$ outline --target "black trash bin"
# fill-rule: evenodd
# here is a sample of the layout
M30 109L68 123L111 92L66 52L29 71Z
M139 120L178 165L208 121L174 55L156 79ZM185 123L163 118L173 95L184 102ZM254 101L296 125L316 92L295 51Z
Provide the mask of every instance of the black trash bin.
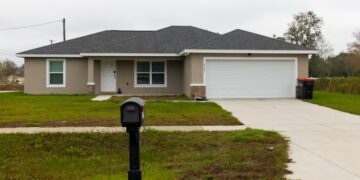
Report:
M299 99L312 99L313 97L313 92L315 81L314 79L310 78L298 78L297 81L296 93L296 97Z

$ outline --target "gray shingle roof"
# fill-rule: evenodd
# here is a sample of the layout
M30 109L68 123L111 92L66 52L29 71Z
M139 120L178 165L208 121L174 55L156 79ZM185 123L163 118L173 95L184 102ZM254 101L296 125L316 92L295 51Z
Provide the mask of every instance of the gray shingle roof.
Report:
M210 39L221 36L222 35L194 27L188 26L172 26L165 28L154 32L141 34L132 38L120 41L112 40L108 41L100 46L95 47L90 53L178 53L187 47L189 47L194 44Z
M125 31L109 30L107 31L103 31L73 39L58 43L37 48L19 53L20 54L77 54L87 52L91 52L95 50L95 47L103 46L109 42L121 41L141 35L150 33L153 31Z
M304 47L295 45L271 38L245 31L241 30L235 30L223 35L194 27L190 26L172 26L155 31L128 31L114 30L104 31L73 39L66 41L18 53L21 54L69 54L92 53L179 53L185 49L224 49L247 50L310 50Z
M191 49L210 49L241 50L310 50L310 49L283 41L257 34L242 30L237 29L219 37L199 43L188 48Z

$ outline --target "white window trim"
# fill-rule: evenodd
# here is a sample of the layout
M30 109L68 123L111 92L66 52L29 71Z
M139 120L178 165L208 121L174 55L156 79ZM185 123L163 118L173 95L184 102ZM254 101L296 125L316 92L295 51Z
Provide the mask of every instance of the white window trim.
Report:
M165 60L152 60L154 61L148 60L135 60L134 63L134 87L137 88L166 88L167 86L167 61ZM138 75L137 68L137 63L139 62L149 62L150 64L150 73L149 71L150 77L150 84L137 84L137 73ZM164 84L152 84L152 62L163 62L164 64Z
M46 62L46 87L49 88L62 88L66 87L66 60L64 59L60 59L50 58L52 59L47 59ZM63 63L63 84L59 84L53 85L55 84L50 84L50 62L53 61L62 61Z

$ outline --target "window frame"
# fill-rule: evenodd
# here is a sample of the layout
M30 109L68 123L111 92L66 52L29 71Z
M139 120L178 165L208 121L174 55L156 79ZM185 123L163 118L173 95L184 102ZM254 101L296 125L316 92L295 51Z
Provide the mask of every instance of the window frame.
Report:
M134 87L137 88L154 88L152 87L159 88L163 88L167 87L167 61L165 60L135 60L134 63ZM146 72L137 72L137 68L138 62L148 62L150 66L149 77L149 84L138 84L137 79L137 77L138 73L144 73ZM156 74L161 74L161 72L154 72L152 70L152 63L154 62L163 62L164 64L164 84L153 84L152 79L152 77L153 73Z
M46 62L46 87L49 88L62 88L66 87L66 60L64 59L60 59L50 58L52 59L47 59ZM63 83L61 84L50 84L50 73L51 75L50 68L50 62L52 62L53 61L62 61L63 65L63 72L62 70L63 78ZM60 72L56 72L55 74L61 74Z

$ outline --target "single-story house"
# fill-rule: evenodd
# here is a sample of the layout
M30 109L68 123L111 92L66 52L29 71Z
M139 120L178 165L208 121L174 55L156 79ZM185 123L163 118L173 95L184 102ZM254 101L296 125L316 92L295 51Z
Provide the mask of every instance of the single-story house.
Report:
M197 95L209 98L295 98L296 78L301 77L308 77L308 56L318 51L238 29L222 34L190 26L171 26L155 31L137 31L109 30L22 52L16 55L25 58L25 93L34 94L77 94L81 93L108 94L114 94L119 93L133 95L169 95L184 94L190 97Z
M7 82L12 83L24 84L24 76L20 74L15 74L17 75L11 75L6 78Z

